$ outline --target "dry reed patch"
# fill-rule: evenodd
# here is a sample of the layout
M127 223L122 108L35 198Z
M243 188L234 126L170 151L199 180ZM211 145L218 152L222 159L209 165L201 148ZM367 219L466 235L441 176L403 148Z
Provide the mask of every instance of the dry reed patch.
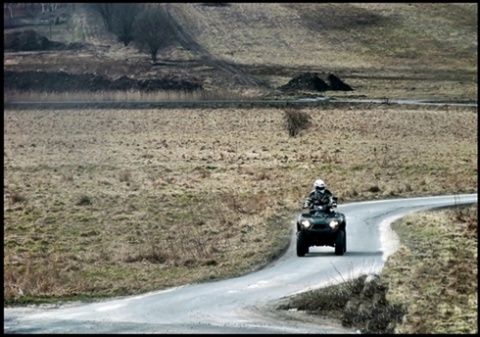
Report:
M202 90L192 91L174 91L162 90L147 92L136 90L110 90L90 92L84 92L80 91L59 93L55 92L39 92L29 91L5 90L4 97L10 102L68 102L72 101L114 102L136 102L181 101L195 101L199 100L237 98L231 93L219 91L211 93Z
M472 259L476 260L478 255L476 230L478 206L476 205L448 210L411 215L392 224L392 228L399 234L402 245L398 252L390 257L383 272L391 286L388 297L391 301L404 304L409 308L401 326L396 329L396 333L474 333L478 332L477 319L478 268L476 263L472 263Z
M297 211L315 179L321 177L340 198L340 202L400 196L427 195L476 191L477 115L473 110L454 108L400 108L378 106L358 109L315 108L305 109L312 119L312 127L305 133L291 139L282 125L283 109L244 109L100 110L24 111L4 110L4 152L8 160L4 165L4 224L5 262L4 276L12 290L22 288L23 295L18 300L31 301L32 297L92 294L99 296L140 292L175 285L242 274L263 265L282 251L289 239L290 217ZM32 286L32 274L26 272L26 265L52 267L51 274L68 269L68 275L46 289ZM20 293L5 289L5 301L13 301ZM14 203L9 196L20 194L24 199ZM36 252L42 252L35 261L30 258ZM47 263L52 260L62 261L62 265Z

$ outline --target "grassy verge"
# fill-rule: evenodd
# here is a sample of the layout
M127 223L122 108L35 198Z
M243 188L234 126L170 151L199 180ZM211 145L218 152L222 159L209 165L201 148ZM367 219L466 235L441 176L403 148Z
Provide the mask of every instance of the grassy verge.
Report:
M405 316L401 325L396 329L396 333L441 333L478 333L478 267L476 262L478 258L478 209L476 205L469 207L463 207L440 212L430 212L410 216L393 224L393 228L400 236L402 244L398 252L391 257L384 271L386 279L390 285L388 300L403 303L408 307L408 312Z

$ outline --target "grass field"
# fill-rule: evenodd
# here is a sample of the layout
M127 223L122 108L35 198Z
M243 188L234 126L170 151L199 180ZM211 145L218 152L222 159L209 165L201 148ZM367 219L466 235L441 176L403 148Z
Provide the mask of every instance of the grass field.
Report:
M138 292L170 286L175 282L187 283L244 273L267 262L280 253L287 243L291 229L289 216L298 208L315 178L322 177L343 202L355 200L452 193L473 193L477 185L477 113L472 109L391 108L387 105L347 110L306 109L313 122L310 132L291 139L283 125L284 111L275 109L225 110L161 110L5 111L4 187L5 300L10 301L17 297L21 288L25 297L107 295ZM279 233L278 237L269 235L273 229ZM321 133L322 139L309 137Z

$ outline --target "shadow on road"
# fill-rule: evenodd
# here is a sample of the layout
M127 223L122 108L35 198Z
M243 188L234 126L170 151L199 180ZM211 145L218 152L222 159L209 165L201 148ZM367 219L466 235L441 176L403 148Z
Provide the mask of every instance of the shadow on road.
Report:
M381 257L384 253L381 251L370 252L354 251L348 251L342 256L355 257L362 257L377 256ZM323 257L332 256L336 256L334 252L334 251L330 252L316 252L306 253L305 258Z

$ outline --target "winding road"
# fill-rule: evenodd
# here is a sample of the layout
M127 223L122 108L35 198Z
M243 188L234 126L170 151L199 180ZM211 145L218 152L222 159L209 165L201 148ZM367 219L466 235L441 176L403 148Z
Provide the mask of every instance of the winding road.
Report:
M477 203L477 194L440 196L362 202L339 205L338 210L347 216L347 252L342 256L336 256L332 247L312 247L309 254L302 258L296 257L294 223L296 215L292 215L292 241L287 253L267 267L257 272L240 277L216 282L183 286L137 296L112 299L98 302L65 304L54 307L41 306L4 308L4 333L163 333L167 334L184 333L194 334L209 333L229 334L238 333L340 333L353 334L353 330L332 324L315 322L304 319L296 319L274 311L272 303L297 293L321 287L365 274L379 273L388 256L396 250L398 240L389 225L393 221L410 213L424 210Z

